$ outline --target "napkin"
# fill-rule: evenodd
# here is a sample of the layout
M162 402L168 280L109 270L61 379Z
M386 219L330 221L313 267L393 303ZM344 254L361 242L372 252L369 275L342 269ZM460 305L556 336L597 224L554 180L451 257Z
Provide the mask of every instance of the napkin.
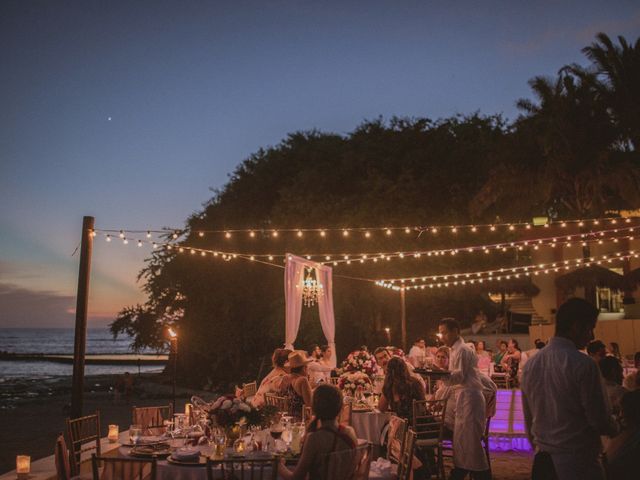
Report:
M386 473L390 473L392 465L390 460L380 457L376 460L370 463L370 471L378 476L385 476Z
M173 452L172 457L173 458L179 461L194 461L198 459L200 455L200 450L192 447L182 447Z

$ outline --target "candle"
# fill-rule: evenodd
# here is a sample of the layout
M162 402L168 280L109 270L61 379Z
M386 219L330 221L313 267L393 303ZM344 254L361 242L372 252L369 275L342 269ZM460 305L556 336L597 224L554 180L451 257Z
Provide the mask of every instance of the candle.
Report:
M185 414L187 425L191 424L190 423L192 411L192 404L188 403L186 403L185 406Z
M234 451L238 454L240 454L244 453L245 449L245 443L243 439L239 439L234 442L233 447Z
M19 479L26 479L30 471L30 456L26 455L17 455L16 460L16 470Z
M108 439L110 443L115 443L118 441L119 435L119 426L114 424L110 424L108 428Z

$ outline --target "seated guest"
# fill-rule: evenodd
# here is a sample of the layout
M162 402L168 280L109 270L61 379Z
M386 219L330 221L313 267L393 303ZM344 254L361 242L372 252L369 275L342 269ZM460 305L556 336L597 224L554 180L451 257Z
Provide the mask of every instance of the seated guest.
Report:
M274 352L272 356L272 364L273 368L262 381L256 393L251 401L254 407L260 407L264 405L264 393L275 393L279 392L280 384L282 380L288 373L284 367L291 350L278 348Z
M420 368L423 366L426 356L426 344L424 338L418 338L414 343L409 352L408 357L409 362L416 368Z
M406 360L399 357L395 357L388 348L382 347L377 347L374 353L378 366L382 369L382 373L386 375L388 362L393 358L400 358L406 365L410 373L410 375L417 379L422 385L426 390L426 385L422 376L414 372L414 367Z
M331 348L327 345L322 345L324 346L318 347L321 355L319 359L308 364L309 379L312 387L314 387L321 383L328 383L333 369L331 360L332 354Z
M636 352L634 356L634 364L636 371L628 374L625 378L623 382L623 386L629 391L633 391L640 388L640 375L637 373L640 369L640 352Z
M493 360L496 365L500 365L504 356L507 352L507 348L508 346L507 342L503 341L504 340L499 340L498 343L498 350L494 356Z
M326 384L321 384L313 392L312 410L314 417L307 431L299 461L292 472L284 465L284 457L278 467L279 478L286 480L297 479L314 479L331 480L327 478L326 462L326 455L330 453L352 450L355 459L355 450L357 439L353 430L350 426L339 425L338 418L342 409L343 401L342 393L334 386ZM345 462L345 473L352 468L352 462Z
M311 387L307 375L307 364L313 360L307 358L305 351L294 351L288 354L288 360L286 365L289 369L290 373L283 378L280 386L279 393L288 398L289 406L289 414L297 419L302 419L302 414L303 406L311 406L311 396L312 398Z
M413 411L413 400L425 400L425 387L414 377L410 373L406 364L401 358L393 357L388 362L386 366L386 374L381 397L379 401L379 410L382 412L389 410L393 411L399 417L407 419L411 422Z
M612 413L617 416L620 412L622 396L627 392L622 386L623 376L623 369L618 359L612 356L607 356L600 361L599 364L600 371L604 380L606 391L608 395L612 409Z
M321 357L321 349L319 345L317 344L313 344L310 349L309 352L309 357L313 360L319 360Z
M605 451L607 475L609 479L624 480L637 479L639 470L640 448L640 390L636 390L632 392L628 392L622 397L621 404L621 417L623 428L620 434L612 438L608 443Z
M503 368L510 376L513 379L517 378L518 369L521 358L521 352L517 340L513 339L510 339L507 345L507 352L502 358L501 364Z
M478 341L476 345L476 353L478 357L478 367L481 372L488 372L490 368L491 359L491 355L486 351L486 345L484 341Z
M611 342L609 345L609 354L614 357L621 361L622 361L622 357L618 342Z
M448 370L449 366L450 350L448 346L442 346L437 349L435 356L433 368L437 370Z
M598 363L604 358L606 357L606 347L604 343L600 340L593 340L587 345L586 350L589 356L592 358Z

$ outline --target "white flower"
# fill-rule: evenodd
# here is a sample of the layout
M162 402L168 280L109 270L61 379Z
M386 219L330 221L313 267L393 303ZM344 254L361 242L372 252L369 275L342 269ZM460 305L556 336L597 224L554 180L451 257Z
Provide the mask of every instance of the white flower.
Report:
M221 406L221 409L225 410L230 408L232 405L232 401L228 399L225 399Z

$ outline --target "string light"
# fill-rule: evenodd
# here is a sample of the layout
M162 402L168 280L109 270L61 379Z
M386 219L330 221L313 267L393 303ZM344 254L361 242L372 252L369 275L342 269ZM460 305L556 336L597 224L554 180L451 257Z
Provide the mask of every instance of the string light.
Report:
M520 266L473 272L450 273L418 277L418 276L411 277L373 280L377 285L387 287L394 286L398 283L414 282L418 281L427 282L445 281L451 277L456 278L463 276L468 277L472 276L481 277L486 277L484 280L494 279L499 280L504 278L508 275L523 275L527 276L535 272L542 273L558 272L561 266L556 262L533 265ZM609 263L614 260L625 260L631 258L638 258L640 255L634 250L629 250L594 256L587 258L576 258L564 260L563 263L565 269L575 268L583 266L590 266L594 264L601 264L603 260Z
M583 239L579 243L585 246L590 242L596 242L601 245L607 240L617 244L621 239L633 240L635 235L624 235L626 233L635 231L635 227L622 228L568 235L562 241L555 237L548 237L536 239L513 241L508 244L479 245L438 250L400 252L362 253L351 253L360 264L370 260L376 262L380 259L389 261L394 258L403 259L407 257L417 259L427 256L455 255L461 250L469 253L482 251L486 254L496 251L506 252L510 247L521 252L525 246L532 244L534 249L538 250L540 246L554 247L560 244L566 247L572 246L574 240ZM345 253L342 259L333 259L334 251L320 254L306 254L310 259L323 260L318 263L329 263L334 265L345 264L350 265L352 258ZM284 258L285 254L267 253L263 254L253 253L244 253L234 252L226 255L239 255L243 258L267 258L271 261L275 258ZM156 244L155 248L160 246L170 250L172 244L153 242L141 239L138 243ZM111 234L97 228L95 231L104 235L107 242L111 242ZM196 251L212 252L212 250L200 248ZM127 244L129 239L123 237L123 243ZM332 259L326 260L327 255Z

